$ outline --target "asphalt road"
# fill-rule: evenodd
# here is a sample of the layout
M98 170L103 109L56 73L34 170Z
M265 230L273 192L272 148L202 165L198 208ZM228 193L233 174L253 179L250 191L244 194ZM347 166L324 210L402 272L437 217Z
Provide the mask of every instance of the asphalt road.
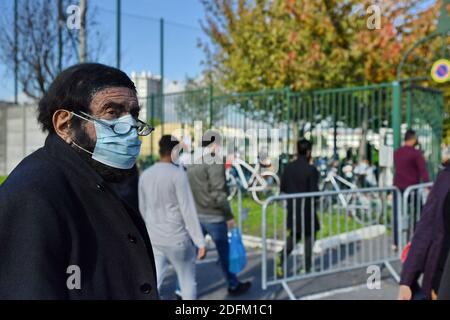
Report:
M366 268L332 274L290 282L289 286L296 298L301 299L361 300L388 300L396 298L397 290L397 283L390 275L387 269L382 267L380 288L369 289L367 285L368 274ZM237 297L232 297L228 295L225 281L217 261L217 254L214 248L210 248L206 260L198 263L197 268L198 298L202 300L214 299L221 300L256 300L289 299L288 295L281 285L270 286L266 291L261 288L261 254L259 250L248 250L248 262L246 268L238 275L241 281L252 281L252 288L244 295ZM163 299L175 299L175 274L171 269L164 282L160 292ZM392 264L394 268L398 273L400 269L400 262ZM346 259L351 259L355 257L351 255L344 257L341 263L345 264ZM364 248L371 243L361 243Z

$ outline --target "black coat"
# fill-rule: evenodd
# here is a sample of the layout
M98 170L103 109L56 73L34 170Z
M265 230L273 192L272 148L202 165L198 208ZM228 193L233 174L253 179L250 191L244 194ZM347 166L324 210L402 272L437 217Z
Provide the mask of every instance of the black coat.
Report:
M438 264L437 272L434 279L440 281L438 292L438 298L441 300L450 300L450 254L449 250L450 234L450 191L448 191L444 205L444 226L446 233L444 237L444 242L443 247L441 251L440 260ZM447 168L450 168L448 165Z
M318 184L319 174L317 170L314 166L309 164L306 157L300 157L296 160L289 163L284 169L281 179L281 192L289 194L298 193L314 192L318 191ZM296 213L295 217L296 231L300 238L303 230L307 236L311 236L311 230L314 226L314 232L320 231L320 224L316 213L317 209L317 197L314 202L310 200L288 200L287 203L288 214L287 227L289 229L293 229L294 223L294 206ZM304 209L304 217L302 214L302 209ZM303 220L305 224L303 228ZM314 215L314 222L312 218Z
M407 259L403 265L400 280L400 284L410 286L417 282L419 276L423 274L421 287L427 298L431 298L432 289L438 288L440 277L444 267L445 255L450 251L449 236L450 230L448 226L449 208L446 204L446 197L450 191L450 167L446 167L443 171L440 172L435 181L432 189L422 210L420 220L417 225L411 243L411 247L408 253Z
M130 177L129 177L124 181L120 183L112 183L111 186L118 196L136 211L139 212L138 188L139 178L139 174L138 170L135 165L132 169L132 173Z
M154 259L150 241L143 220L139 214L120 200L105 181L66 143L54 133L46 139L45 146L24 159L13 171L0 189L0 299L158 299ZM74 265L80 268L81 289L69 288L66 282L73 283L74 270L68 267Z

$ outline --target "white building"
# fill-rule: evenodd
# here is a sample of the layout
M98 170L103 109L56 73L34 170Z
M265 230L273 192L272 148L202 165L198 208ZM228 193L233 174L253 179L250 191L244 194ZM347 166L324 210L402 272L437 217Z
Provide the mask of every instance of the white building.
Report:
M141 109L140 115L140 119L144 121L148 121L150 119L147 115L147 97L152 94L156 94L160 92L161 81L161 77L156 75L152 75L151 72L145 72L137 73L133 71L131 74L131 79L134 83L136 87L137 91L138 98Z
M171 81L167 83L164 89L164 93L167 94L173 93L177 93L181 92L185 90L185 86L182 82L176 81Z

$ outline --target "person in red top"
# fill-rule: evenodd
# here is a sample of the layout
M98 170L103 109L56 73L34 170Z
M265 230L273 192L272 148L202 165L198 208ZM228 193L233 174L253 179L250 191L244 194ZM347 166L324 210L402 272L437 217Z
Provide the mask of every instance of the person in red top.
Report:
M417 141L417 137L415 131L411 130L407 130L405 134L405 141L403 146L397 149L394 153L394 163L395 167L394 184L403 193L409 186L429 181L429 177L425 160L420 150L416 149ZM397 251L398 241L398 225L397 212L394 215L394 242L393 249ZM394 201L394 209L397 209L396 201ZM411 202L416 203L416 200Z
M395 172L394 181L394 185L403 191L409 186L423 182L428 182L429 178L425 160L421 152L415 148L417 141L416 133L412 130L408 130L405 135L405 141L404 145L395 151L394 156Z

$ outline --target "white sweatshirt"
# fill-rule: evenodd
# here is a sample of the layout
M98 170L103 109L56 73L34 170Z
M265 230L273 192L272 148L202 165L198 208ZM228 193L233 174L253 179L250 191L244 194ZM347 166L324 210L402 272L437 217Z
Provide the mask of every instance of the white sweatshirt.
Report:
M152 244L163 246L174 246L178 243L183 242L193 241L196 247L200 248L205 247L205 241L197 215L194 201L186 173L183 169L173 164L169 163L158 162L144 171L139 180L139 208L145 222Z

